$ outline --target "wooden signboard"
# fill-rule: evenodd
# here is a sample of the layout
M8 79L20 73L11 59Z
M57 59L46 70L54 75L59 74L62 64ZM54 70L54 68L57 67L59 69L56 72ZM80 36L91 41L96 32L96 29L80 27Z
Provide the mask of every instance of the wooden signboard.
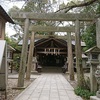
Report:
M0 19L0 39L2 36L2 21Z
M6 41L4 40L0 40L0 90L6 90L7 88L7 54Z

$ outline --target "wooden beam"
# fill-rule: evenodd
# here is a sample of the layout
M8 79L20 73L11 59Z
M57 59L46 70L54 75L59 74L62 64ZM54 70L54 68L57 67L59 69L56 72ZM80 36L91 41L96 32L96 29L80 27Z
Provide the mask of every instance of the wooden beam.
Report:
M48 48L38 47L35 49L55 49L66 50L68 48Z
M40 20L44 21L42 20L49 21L73 21L77 20L84 21L90 21L94 20L95 16L96 15L91 14L93 15L89 14L83 13L40 13L26 12L12 12L11 15L12 18L17 19L26 19L26 18L34 20Z
M36 39L49 38L50 37L60 39L67 40L67 34L66 36L62 36L52 35L35 35L35 39ZM75 40L75 37L73 36L71 36L72 40Z
M24 27L24 22L14 22L17 24L21 26L22 27ZM88 22L85 22L85 26L90 26L92 23L90 21L86 21ZM66 26L63 28L69 27L67 28L73 27L74 31L75 29L75 25L71 26ZM80 28L84 28L84 23L80 23ZM31 24L30 27L30 31L32 27L33 26L34 28L34 25ZM38 24L37 26L39 26ZM53 25L52 27L54 27ZM56 25L55 27L57 27ZM42 25L42 27L43 27L43 26ZM45 25L45 27L46 27L46 26ZM59 26L58 25L58 27L59 27Z
M43 51L45 52L38 52L36 53L45 54L54 54L54 52L47 52ZM56 55L63 54L67 54L67 52L59 52L59 54ZM58 53L58 52L57 52L57 53Z
M66 46L68 45L56 39L52 39L58 43L64 45L62 46Z
M65 27L61 27L49 26L38 26L40 25L37 26L31 25L29 28L30 31L39 32L75 32L75 27L69 27L71 26L67 27L69 26Z
M51 38L48 39L35 45L36 46L38 46L51 40Z

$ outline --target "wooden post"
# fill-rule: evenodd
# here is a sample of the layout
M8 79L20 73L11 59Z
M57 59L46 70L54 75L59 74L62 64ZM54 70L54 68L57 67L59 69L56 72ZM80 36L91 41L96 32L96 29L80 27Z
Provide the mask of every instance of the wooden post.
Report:
M74 73L73 60L72 47L71 37L71 33L67 33L68 37L68 69L70 77L70 80L74 80Z
M82 87L83 85L84 87L84 77L82 65L82 58L81 45L81 41L80 37L81 39L80 34L80 24L79 20L76 20L75 23L75 46L76 58L76 62L77 74L77 78L78 86Z
M97 39L96 38L97 42L97 47L100 48L100 18L98 18L96 24L96 37Z
M34 48L34 32L32 32L31 40L30 41L30 45L28 58L27 70L26 75L26 79L29 80L30 79L31 69L33 56Z
M23 87L24 85L24 79L26 66L27 54L28 47L28 43L29 31L28 33L29 25L29 19L26 19L25 21L25 25L24 29L25 27L24 31L24 35L22 49L21 57L20 66L19 72L18 83L18 87Z

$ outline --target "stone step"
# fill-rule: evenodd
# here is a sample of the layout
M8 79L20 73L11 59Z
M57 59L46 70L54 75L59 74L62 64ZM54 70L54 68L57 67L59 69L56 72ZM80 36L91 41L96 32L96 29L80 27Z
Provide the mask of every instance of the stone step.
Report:
M42 72L62 72L62 68L61 67L57 67L53 66L55 67L42 67Z

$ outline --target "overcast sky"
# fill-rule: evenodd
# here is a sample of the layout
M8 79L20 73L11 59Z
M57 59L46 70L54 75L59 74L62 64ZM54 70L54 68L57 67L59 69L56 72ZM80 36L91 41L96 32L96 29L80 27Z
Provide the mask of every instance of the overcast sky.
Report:
M24 2L25 1L21 1L13 2L4 0L0 0L0 3L3 8L7 11L14 6L18 6L20 8L23 6Z
M14 6L16 6L20 8L24 5L24 2L23 1L19 2L13 2L2 0L0 0L0 4L4 9L7 13L11 7L12 8ZM9 23L6 23L6 30L5 28L6 35L7 33L9 37L12 35L16 34L16 33Z

